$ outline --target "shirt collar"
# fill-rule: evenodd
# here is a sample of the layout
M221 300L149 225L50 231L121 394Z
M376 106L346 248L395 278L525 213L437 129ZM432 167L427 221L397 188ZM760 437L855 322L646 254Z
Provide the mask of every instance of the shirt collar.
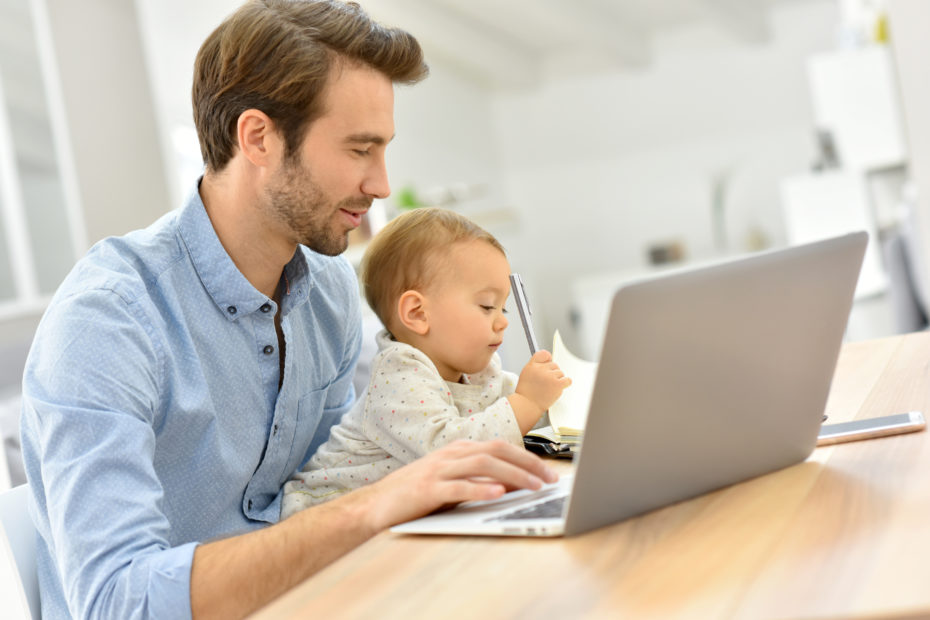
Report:
M199 193L200 179L197 180L178 219L180 235L188 251L195 270L208 293L221 311L230 321L259 310L264 304L273 302L254 287L238 269L222 245L213 227ZM282 304L289 311L308 296L308 268L302 251L299 247L284 270L290 291L287 302Z

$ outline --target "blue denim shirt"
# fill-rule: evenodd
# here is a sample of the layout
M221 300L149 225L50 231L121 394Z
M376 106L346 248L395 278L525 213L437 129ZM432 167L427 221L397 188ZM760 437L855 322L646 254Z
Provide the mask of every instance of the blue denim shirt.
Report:
M279 306L250 285L221 246L196 188L183 208L167 214L147 229L97 243L75 267L55 295L40 324L28 361L23 383L22 442L26 469L34 500L30 508L39 533L38 564L44 618L190 618L190 575L194 547L199 543L260 528L278 519L282 485L328 437L329 430L353 404L352 376L362 341L358 286L353 269L343 257L323 257L301 246L285 269L290 292L282 296L280 314L287 349L284 379L279 392L279 353L274 318Z

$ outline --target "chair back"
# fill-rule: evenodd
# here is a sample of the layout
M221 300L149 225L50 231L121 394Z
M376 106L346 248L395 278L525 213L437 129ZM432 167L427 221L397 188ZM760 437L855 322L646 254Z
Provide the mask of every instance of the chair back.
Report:
M0 493L4 492L11 488L11 478L7 458L5 452L4 439L2 433L0 433Z
M40 620L40 602L36 558L36 531L28 512L29 486L25 484L0 493L0 600L4 601L3 617L11 619Z

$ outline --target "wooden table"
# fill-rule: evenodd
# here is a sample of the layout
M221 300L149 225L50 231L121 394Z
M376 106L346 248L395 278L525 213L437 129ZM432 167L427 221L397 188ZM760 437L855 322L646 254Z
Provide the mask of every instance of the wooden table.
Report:
M578 537L563 539L528 539L404 536L384 532L271 604L257 615L262 618L693 618L930 617L930 432L924 432L820 448L804 463ZM827 408L831 423L918 409L930 414L930 333L844 345Z

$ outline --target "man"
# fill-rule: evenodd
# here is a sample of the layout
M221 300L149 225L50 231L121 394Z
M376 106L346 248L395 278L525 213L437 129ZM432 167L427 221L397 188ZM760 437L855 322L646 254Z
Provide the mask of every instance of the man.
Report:
M207 170L185 206L142 231L99 243L80 261L56 294L37 333L24 378L23 447L39 533L38 557L44 618L239 617L253 611L388 526L458 501L498 497L506 488L537 487L556 476L537 458L504 443L459 443L425 457L377 483L277 524L282 484L309 457L355 400L351 380L360 345L359 297L354 272L340 254L373 199L390 193L383 158L393 134L393 82L415 82L427 73L419 46L410 35L373 24L358 6L332 1L251 1L225 21L203 44L195 65L193 105Z

